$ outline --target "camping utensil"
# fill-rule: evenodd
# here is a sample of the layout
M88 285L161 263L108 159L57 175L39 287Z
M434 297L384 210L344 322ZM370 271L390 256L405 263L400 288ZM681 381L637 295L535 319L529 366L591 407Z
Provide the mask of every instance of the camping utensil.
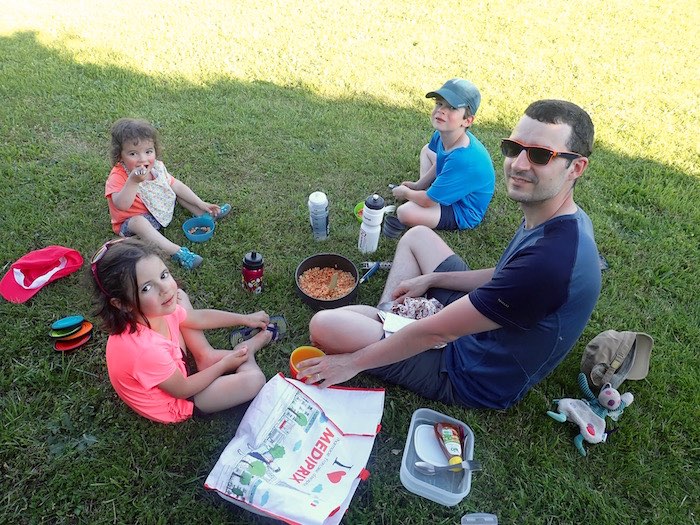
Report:
M422 474L430 476L434 475L439 472L446 471L454 471L454 469L477 471L482 469L480 462L475 460L466 460L458 464L442 466L437 466L424 461L415 461L415 469Z
M363 275L359 282L361 284L367 281L380 267L380 262L375 262L373 266Z

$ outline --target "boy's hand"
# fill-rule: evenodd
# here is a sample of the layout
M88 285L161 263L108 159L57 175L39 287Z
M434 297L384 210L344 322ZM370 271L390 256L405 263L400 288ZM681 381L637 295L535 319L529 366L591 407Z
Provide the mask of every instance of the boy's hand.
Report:
M246 315L245 318L245 325L254 328L259 328L263 330L267 328L270 319L268 314L264 311L260 311L255 313Z
M397 199L406 200L407 200L407 196L410 189L406 184L407 183L403 183L402 185L395 187L392 191L393 196Z
M402 185L407 187L410 189L414 190L418 189L417 187L417 183L414 181L404 181L403 180Z

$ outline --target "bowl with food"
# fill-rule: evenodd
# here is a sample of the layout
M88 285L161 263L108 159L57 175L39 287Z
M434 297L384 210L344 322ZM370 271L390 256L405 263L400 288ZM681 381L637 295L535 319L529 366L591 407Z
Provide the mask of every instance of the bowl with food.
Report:
M355 265L348 259L342 255L330 253L323 253L310 256L302 261L298 266L295 273L295 282L297 293L304 303L315 311L334 308L351 304L357 296L359 273Z
M213 236L215 228L215 220L209 215L204 213L204 215L188 219L182 224L183 231L188 240L199 243L207 241Z
M358 221L358 222L362 223L363 219L363 214L365 202L363 201L359 201L355 206L353 210L353 213Z

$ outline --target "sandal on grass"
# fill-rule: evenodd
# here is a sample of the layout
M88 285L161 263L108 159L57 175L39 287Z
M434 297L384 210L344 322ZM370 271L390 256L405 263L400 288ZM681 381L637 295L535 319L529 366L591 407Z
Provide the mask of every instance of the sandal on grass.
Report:
M218 221L225 217L231 212L232 208L230 204L226 203L221 205L219 213L215 214L205 213L199 216L210 216L213 220Z
M220 220L227 216L230 212L232 208L230 204L226 203L226 204L221 204L219 213L216 214L212 216L214 220Z
M271 343L281 340L286 336L288 329L286 319L281 315L276 315L274 316L270 316L270 320L266 329L272 333ZM230 342L233 349L240 343L250 339L259 333L261 328L243 327L242 328L234 329L230 335Z

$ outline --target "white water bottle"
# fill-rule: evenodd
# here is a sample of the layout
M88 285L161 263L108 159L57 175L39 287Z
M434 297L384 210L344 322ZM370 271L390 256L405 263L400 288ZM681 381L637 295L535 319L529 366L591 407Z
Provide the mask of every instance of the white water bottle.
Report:
M317 191L310 194L308 201L309 214L311 227L314 240L323 240L327 239L329 232L328 200L326 194L320 191Z
M377 194L373 194L366 199L363 212L358 243L358 249L363 253L371 253L377 250L384 212L384 206L385 202L383 198Z

